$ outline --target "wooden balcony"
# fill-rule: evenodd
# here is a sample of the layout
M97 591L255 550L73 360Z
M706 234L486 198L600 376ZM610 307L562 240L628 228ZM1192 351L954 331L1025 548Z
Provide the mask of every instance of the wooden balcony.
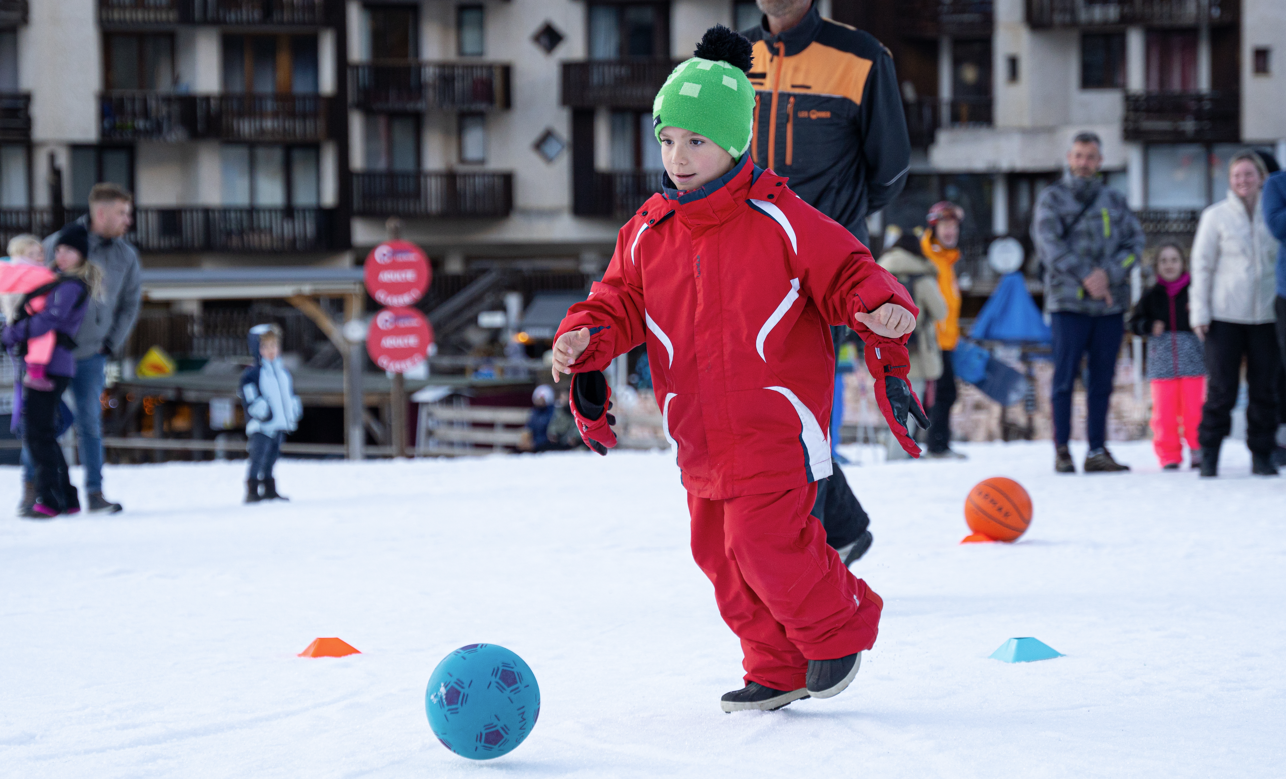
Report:
M1240 17L1239 0L1119 0L1115 2L1099 0L1026 0L1026 16L1028 25L1035 29L1082 27L1122 27L1132 25L1142 25L1154 27L1195 27L1203 24L1216 25L1229 25L1237 23Z
M1123 129L1124 139L1128 141L1157 142L1225 142L1234 143L1240 141L1240 102L1238 93L1198 92L1175 92L1171 93L1126 93Z
M994 0L903 0L898 7L899 26L904 32L915 36L935 39L943 35L950 35L954 37L990 37L994 29Z
M355 215L384 217L393 216L429 218L505 218L512 212L513 194L513 173L480 172L353 172L353 210Z
M99 22L105 28L168 26L195 24L236 26L241 27L272 26L297 26L308 27L327 26L335 24L328 0L98 0Z
M576 211L577 216L604 216L619 220L625 220L631 217L648 198L662 189L664 178L664 171L627 170L623 171L594 171L593 196L587 208Z
M510 87L510 65L490 63L421 62L373 62L353 65L349 67L351 102L353 107L365 110L382 112L395 111L423 112L432 110L473 112L509 108L511 104Z
M626 109L650 110L658 91L678 62L666 59L641 59L637 60L594 60L563 63L561 77L561 105L573 108L612 107Z
M265 95L243 94L217 95L188 95L142 91L113 91L101 95L101 134L105 141L218 139L227 141L316 142L327 139L332 106L330 98L317 95Z
M29 7L28 0L0 0L0 29L10 29L26 24L28 20Z
M30 142L32 126L30 111L30 95L25 93L0 93L0 141L9 142L25 143Z
M904 109L912 147L926 149L934 142L938 129L947 128L990 127L993 123L993 99L989 97L969 98L923 98L910 102L904 102Z

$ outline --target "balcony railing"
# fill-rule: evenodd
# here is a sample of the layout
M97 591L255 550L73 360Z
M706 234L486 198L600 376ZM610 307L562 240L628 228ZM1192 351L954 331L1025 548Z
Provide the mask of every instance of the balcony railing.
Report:
M327 139L331 99L317 95L188 95L143 91L113 91L103 95L101 101L101 132L104 140L180 140L211 138L233 141L280 141L313 142Z
M1129 93L1125 94L1124 138L1128 141L1157 142L1236 142L1240 140L1240 107L1238 94L1210 92L1198 93L1177 92L1173 93Z
M1144 209L1134 212L1147 238L1149 247L1166 240L1176 240L1182 243L1190 243L1194 236L1201 213L1201 209Z
M26 24L28 20L28 0L0 0L0 29L11 28Z
M677 63L667 59L642 59L638 60L596 60L562 63L561 101L564 106L575 108L593 108L604 106L650 110L658 91Z
M319 252L337 249L333 236L334 213L331 209L309 208L237 208L203 207L153 208L143 207L134 210L134 224L128 237L144 253L213 252L269 253ZM83 214L83 209L66 209L61 215L48 208L0 209L0 241L6 242L17 233L50 234L66 222Z
M350 86L353 107L374 111L408 111L421 112L431 110L464 111L483 111L510 108L510 65L480 63L478 64L413 62L373 62L350 66Z
M927 148L934 142L937 130L941 128L990 127L993 122L993 99L989 97L972 97L968 98L923 98L903 103L911 142L914 148Z
M324 26L333 23L326 0L98 0L100 23L105 27L168 26L192 24L247 26Z
M904 0L897 9L902 30L913 35L934 38L947 34L957 37L974 36L991 36L994 28L994 0Z
M30 95L23 93L0 93L0 141L9 142L30 142L31 136Z
M513 177L510 173L404 172L353 172L353 200L355 215L442 218L502 218L511 214L513 198Z
M621 220L630 218L649 197L662 189L664 171L627 170L623 171L594 171L593 197L588 207L577 211L578 216L605 216Z
M1236 23L1239 18L1239 0L1100 0L1026 0L1027 23L1033 28L1090 27L1102 26L1115 27L1130 25L1169 26L1226 25Z

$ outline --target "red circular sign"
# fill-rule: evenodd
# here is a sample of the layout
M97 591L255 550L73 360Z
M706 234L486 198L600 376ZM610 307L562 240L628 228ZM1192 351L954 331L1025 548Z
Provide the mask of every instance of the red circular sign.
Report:
M433 333L431 325L422 313L415 309L400 307L382 309L375 316L370 325L367 336L367 350L371 358L381 369L395 373L403 373L416 366L426 358L427 350L433 342Z
M368 255L364 268L364 283L369 295L383 306L409 306L421 299L431 280L431 270L426 256L420 248L406 241L394 240L379 244Z

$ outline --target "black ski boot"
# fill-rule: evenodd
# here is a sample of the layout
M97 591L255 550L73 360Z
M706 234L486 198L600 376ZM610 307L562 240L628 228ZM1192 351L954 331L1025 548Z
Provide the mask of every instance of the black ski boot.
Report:
M121 504L115 503L105 498L102 492L92 492L88 494L88 509L90 513L99 514L104 513L113 514L121 512L122 508Z
M36 501L36 489L34 481L23 481L23 494L18 507L18 512L19 516L28 517Z
M1126 472L1130 470L1129 466L1116 461L1104 446L1088 453L1083 466L1083 473L1089 473Z
M269 477L263 480L264 487L263 494L263 500L276 500L289 501L288 497L279 494L276 490L274 477Z
M1274 464L1272 454L1256 454L1252 453L1252 474L1262 476L1279 476L1279 468Z
M848 687L860 668L861 652L841 658L829 660L809 660L808 667L806 689L811 697L823 699L835 696Z
M248 479L246 483L247 491L244 501L247 504L260 502L262 499L260 492L260 481L257 479Z
M721 697L721 708L726 713L749 710L773 711L785 707L796 700L810 698L808 690L802 688L791 691L783 691L763 686L755 682L749 682L744 688L727 693Z
M1066 445L1056 446L1056 452L1055 469L1056 473L1075 473L1076 471L1069 449Z
M1200 468L1200 477L1205 478L1212 478L1218 475L1219 447L1203 447L1201 451Z
M873 541L873 537L869 530L859 535L854 541L849 544L839 548L837 551L843 561L844 565L848 567L862 557L869 549Z

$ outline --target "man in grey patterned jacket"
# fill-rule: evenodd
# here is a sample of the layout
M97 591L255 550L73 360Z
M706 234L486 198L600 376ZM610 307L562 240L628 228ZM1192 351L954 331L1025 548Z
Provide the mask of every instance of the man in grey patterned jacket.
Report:
M1051 317L1055 371L1051 390L1057 473L1075 473L1075 467L1069 452L1072 389L1083 355L1088 354L1087 431L1089 450L1084 465L1084 472L1128 471L1128 466L1116 462L1105 447L1107 416L1116 361L1124 333L1123 314L1130 305L1129 274L1144 249L1145 237L1123 194L1105 186L1098 175L1102 164L1101 141L1094 133L1077 134L1067 155L1068 169L1063 178L1042 191L1037 200L1031 234L1045 271L1045 306Z

